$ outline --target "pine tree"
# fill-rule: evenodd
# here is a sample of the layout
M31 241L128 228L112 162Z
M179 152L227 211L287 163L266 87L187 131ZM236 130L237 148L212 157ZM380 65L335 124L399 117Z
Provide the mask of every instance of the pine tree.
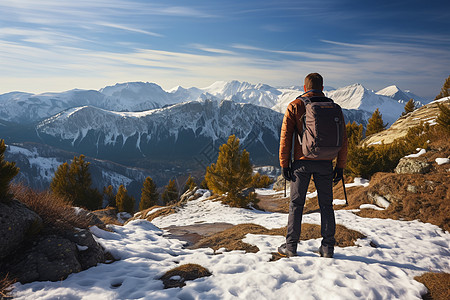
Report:
M144 182L141 191L141 199L139 205L139 210L143 210L151 207L155 205L156 205L159 195L157 191L156 190L156 186L151 177L147 177Z
M402 116L406 115L411 112L413 112L416 108L415 104L413 99L411 99L405 104L404 111L402 114Z
M134 197L128 195L128 192L124 185L120 185L117 193L115 198L118 211L121 212L127 212L131 214L134 213L134 207L135 201Z
M368 122L366 130L366 136L370 136L371 135L382 131L385 130L388 124L384 124L383 120L382 119L382 114L380 113L378 107L375 112L372 115Z
M363 138L363 129L364 129L362 124L358 124L354 121L355 122L351 123L350 122L346 124L346 128L348 140L348 147L353 147L358 145Z
M89 170L89 162L84 162L84 154L74 158L70 165L68 163L64 163L58 167L51 182L50 186L53 193L66 199L74 205L84 207L90 210L98 209L101 205L102 200L102 196L98 190L94 188L91 188L92 182Z
M448 133L450 133L450 108L444 104L438 104L438 105L440 112L440 113L437 119L436 120L439 125Z
M187 180L183 189L183 192L181 193L187 192L185 191L193 189L198 186L197 185L193 177L189 175L188 179Z
M7 202L13 197L9 192L11 180L18 174L19 170L20 169L15 166L15 162L8 162L4 160L4 153L6 150L6 146L3 138L0 142L0 202Z
M211 164L211 166L207 167L205 178L209 187L216 193L221 194L227 194L226 198L226 202L234 206L244 207L248 206L250 197L247 199L241 195L241 191L251 186L252 178L252 166L249 159L249 154L246 150L240 151L239 146L239 139L232 135L228 139L227 143L222 145L219 150L219 155L216 163Z
M162 195L162 199L163 201L166 205L172 203L176 202L178 199L178 190L175 183L175 180L170 180L168 184L168 185L165 186L165 189Z
M443 87L441 89L440 93L436 96L435 100L437 100L445 97L449 97L450 95L450 75L445 81Z
M112 185L107 186L109 187L104 187L103 190L104 197L108 204L108 206L112 207L116 207L115 196L114 192L113 187Z

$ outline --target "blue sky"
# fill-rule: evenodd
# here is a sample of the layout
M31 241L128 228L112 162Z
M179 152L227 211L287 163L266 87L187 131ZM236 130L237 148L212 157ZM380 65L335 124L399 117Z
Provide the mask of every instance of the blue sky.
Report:
M290 1L244 0L210 1L78 0L1 0L0 8L0 94L16 90L30 92L61 91L74 88L97 89L120 82L135 81L155 82L166 89L179 85L186 87L205 87L218 80L236 80L273 85L300 85L305 75L311 72L321 72L327 86L341 87L358 82L370 89L377 90L393 84L422 96L431 98L438 94L443 82L450 74L450 4L446 1Z

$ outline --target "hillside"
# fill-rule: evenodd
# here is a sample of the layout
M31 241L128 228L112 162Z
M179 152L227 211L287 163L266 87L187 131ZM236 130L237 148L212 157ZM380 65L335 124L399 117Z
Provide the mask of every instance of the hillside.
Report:
M439 114L438 103L450 103L450 99L446 98L436 101L434 101L426 105L421 107L410 113L406 115L401 117L393 124L386 130L379 133L373 135L364 140L364 143L369 144L378 144L382 142L386 144L392 143L396 138L404 137L407 133L409 128L419 125L422 121L428 123L432 125L436 124L435 120Z

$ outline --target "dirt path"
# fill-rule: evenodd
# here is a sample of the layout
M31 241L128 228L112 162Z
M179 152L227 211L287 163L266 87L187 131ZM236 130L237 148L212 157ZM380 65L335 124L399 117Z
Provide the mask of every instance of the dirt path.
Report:
M201 238L210 236L214 234L225 230L234 226L233 224L227 223L200 223L200 224L181 226L171 226L164 228L164 229L169 231L169 235L166 236L169 238L174 238L183 241L187 242L188 248L198 242Z

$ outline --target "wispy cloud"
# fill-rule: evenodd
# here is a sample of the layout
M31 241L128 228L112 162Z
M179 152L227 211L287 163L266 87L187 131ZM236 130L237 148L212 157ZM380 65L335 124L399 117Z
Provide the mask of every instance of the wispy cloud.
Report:
M98 22L96 24L101 26L118 29L126 31L134 32L157 37L163 37L163 35L153 32L136 28L129 26L118 24L111 23L105 22Z

